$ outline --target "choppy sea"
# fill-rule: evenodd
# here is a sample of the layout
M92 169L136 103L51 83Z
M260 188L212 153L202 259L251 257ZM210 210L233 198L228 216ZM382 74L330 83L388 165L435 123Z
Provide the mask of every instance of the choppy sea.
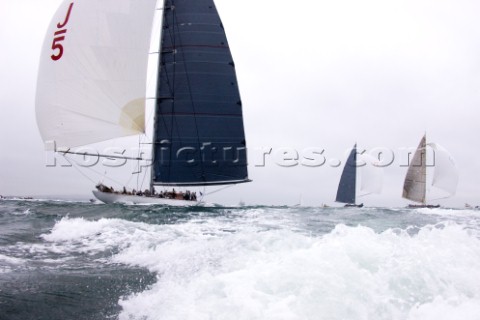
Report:
M361 319L480 320L480 211L451 209L356 208L274 207L265 206L172 208L159 206L107 205L90 203L42 200L0 200L0 319L121 319L161 320L206 319L289 319L352 320Z

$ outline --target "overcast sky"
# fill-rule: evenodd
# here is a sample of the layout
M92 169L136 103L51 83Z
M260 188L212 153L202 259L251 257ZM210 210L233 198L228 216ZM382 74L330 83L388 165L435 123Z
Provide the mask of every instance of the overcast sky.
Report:
M456 160L460 176L456 197L438 202L449 206L480 205L479 123L480 87L480 2L472 0L340 0L336 1L308 0L287 1L283 0L216 0L217 8L222 18L235 62L243 103L245 127L249 152L249 175L253 182L228 189L211 195L210 201L226 204L234 204L242 200L249 204L293 205L301 198L304 205L333 204L342 168L337 166L339 160L344 162L348 151L357 141L359 148L393 150L395 161L384 170L383 194L364 197L359 201L369 205L404 205L408 202L401 198L403 179L406 172L406 148L415 148L426 131L428 141L437 142L447 149ZM0 138L0 194L29 196L48 195L76 195L90 199L93 185L91 172L81 173L73 168L46 168L46 156L35 120L35 89L40 51L47 26L61 0L0 0L0 127L2 131ZM281 150L297 150L300 158L310 148L324 149L326 163L319 167L294 166L286 167L278 165ZM125 167L118 175L130 176L130 167ZM263 161L262 150L273 150ZM96 171L103 172L106 168L98 167Z

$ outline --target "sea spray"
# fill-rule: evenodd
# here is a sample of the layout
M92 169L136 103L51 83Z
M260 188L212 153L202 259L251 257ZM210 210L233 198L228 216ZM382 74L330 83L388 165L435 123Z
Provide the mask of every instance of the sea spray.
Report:
M387 230L379 234L366 227L349 227L338 224L331 233L314 238L285 230L275 230L258 233L251 232L231 234L218 238L172 240L152 251L151 255L157 262L149 265L150 270L159 274L159 280L150 290L119 301L124 309L120 319L138 318L157 319L415 319L430 317L438 319L475 319L480 309L480 252L479 239L457 224L448 224L439 226L426 226L413 236L405 230ZM116 256L116 261L137 265L134 252ZM437 308L432 307L439 304L449 312L438 317Z
M476 319L480 313L480 214L474 210L409 210L398 208L365 208L361 209L264 207L229 208L225 207L171 209L163 207L45 203L7 205L8 211L0 216L5 231L0 248L0 280L9 297L8 309L0 309L15 312L23 319L52 318L68 318L75 314L81 319L104 319L108 317L127 319L367 319L421 320L426 319ZM56 300L54 309L48 307L53 296ZM30 214L15 215L30 208Z

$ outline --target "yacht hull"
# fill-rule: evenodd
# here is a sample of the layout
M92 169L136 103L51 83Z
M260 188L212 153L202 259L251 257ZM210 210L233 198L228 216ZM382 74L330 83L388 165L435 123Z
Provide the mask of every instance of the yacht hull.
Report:
M197 201L185 200L154 197L122 194L105 192L94 190L92 192L97 199L107 204L117 203L130 204L159 204L169 206L194 206L199 205L203 202Z

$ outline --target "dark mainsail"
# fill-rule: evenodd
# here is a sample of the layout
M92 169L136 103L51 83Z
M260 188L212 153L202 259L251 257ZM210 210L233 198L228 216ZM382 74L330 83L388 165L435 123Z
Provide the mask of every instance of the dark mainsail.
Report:
M165 0L164 7L154 129L152 183L156 185L207 185L248 182L246 149L241 100L237 82L234 64L222 23L212 0Z
M355 204L356 198L356 157L357 155L356 144L355 144L348 158L343 171L341 177L339 185L337 192L336 201L349 204Z

